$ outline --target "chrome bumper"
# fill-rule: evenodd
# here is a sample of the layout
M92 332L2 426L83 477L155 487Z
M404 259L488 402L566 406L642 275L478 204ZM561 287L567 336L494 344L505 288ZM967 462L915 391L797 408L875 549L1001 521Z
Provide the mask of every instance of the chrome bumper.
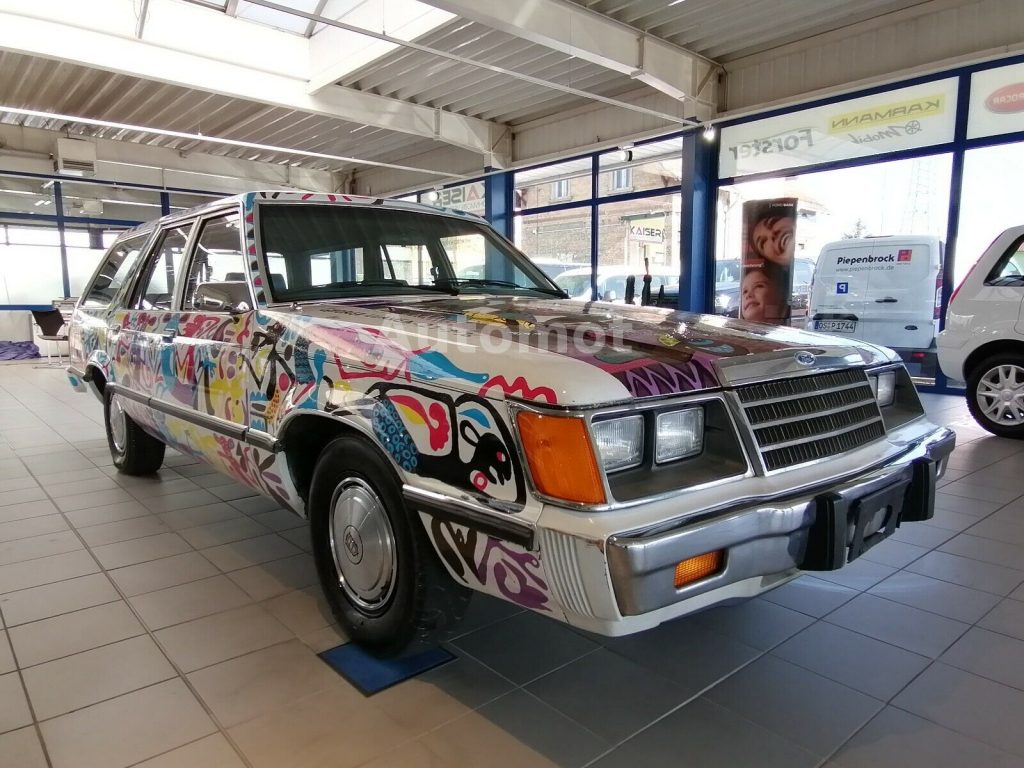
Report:
M938 429L896 459L834 486L826 483L797 497L763 500L752 506L718 511L713 516L657 532L614 536L608 539L606 553L616 601L622 616L638 616L751 577L768 576L801 570L835 570L864 552L905 521L929 519L933 513L935 481L945 471L946 461L955 444L955 435L947 429ZM703 580L676 590L673 575L679 561L717 550L725 550L723 570ZM861 510L861 500L870 500L873 508Z

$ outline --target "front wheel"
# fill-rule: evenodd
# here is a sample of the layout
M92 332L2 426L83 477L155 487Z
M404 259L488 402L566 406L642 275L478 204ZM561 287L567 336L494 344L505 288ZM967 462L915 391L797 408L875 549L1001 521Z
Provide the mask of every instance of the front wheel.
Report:
M154 473L161 467L164 458L166 446L140 428L124 410L121 400L106 387L104 394L104 411L108 444L115 467L122 473L130 475L146 475Z
M451 627L464 613L470 592L450 578L439 561L420 523L405 507L398 482L391 467L380 454L359 437L345 436L332 441L323 451L313 474L309 503L312 545L320 582L334 614L351 638L373 652L386 657L431 642Z
M976 421L986 430L998 436L1024 440L1024 360L1013 354L998 354L987 359L973 369L967 380L967 395L968 407Z

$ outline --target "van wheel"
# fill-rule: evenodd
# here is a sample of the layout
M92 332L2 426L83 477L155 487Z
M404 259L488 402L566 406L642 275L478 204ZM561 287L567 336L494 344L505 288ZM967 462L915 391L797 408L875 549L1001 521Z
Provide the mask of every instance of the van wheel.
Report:
M1015 354L998 354L987 359L973 369L967 381L967 396L968 406L974 418L984 429L998 436L1024 440L1024 359Z
M404 505L398 481L386 460L360 437L346 436L333 440L322 452L313 474L309 500L312 546L320 583L336 618L351 638L379 656L391 656L421 648L438 639L464 615L471 592L449 578L427 537L422 524Z
M164 458L166 446L140 428L124 410L120 399L107 388L104 390L104 411L108 444L115 466L120 472L130 475L146 475L155 473L161 466Z

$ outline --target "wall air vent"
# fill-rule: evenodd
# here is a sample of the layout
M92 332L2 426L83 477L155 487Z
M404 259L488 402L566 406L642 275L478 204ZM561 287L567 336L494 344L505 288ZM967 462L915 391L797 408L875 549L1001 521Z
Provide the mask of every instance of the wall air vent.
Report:
M53 167L58 174L83 177L95 175L96 165L96 145L90 142L76 139L61 138L57 140L57 152Z

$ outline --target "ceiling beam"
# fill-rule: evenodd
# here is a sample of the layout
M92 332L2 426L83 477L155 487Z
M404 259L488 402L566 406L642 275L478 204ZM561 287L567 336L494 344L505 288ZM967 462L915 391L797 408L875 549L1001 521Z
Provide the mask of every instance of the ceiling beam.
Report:
M60 0L56 8L25 0L0 0L0 48L136 77L373 126L451 144L483 155L483 165L505 167L510 155L510 133L507 126L354 89L331 86L310 95L307 39L170 0L150 0L146 40L135 39L135 19L131 0Z
M695 88L710 67L718 67L717 63L690 51L579 5L563 0L531 0L517 3L506 0L423 0L431 5L510 34L627 75L674 98L699 100Z

